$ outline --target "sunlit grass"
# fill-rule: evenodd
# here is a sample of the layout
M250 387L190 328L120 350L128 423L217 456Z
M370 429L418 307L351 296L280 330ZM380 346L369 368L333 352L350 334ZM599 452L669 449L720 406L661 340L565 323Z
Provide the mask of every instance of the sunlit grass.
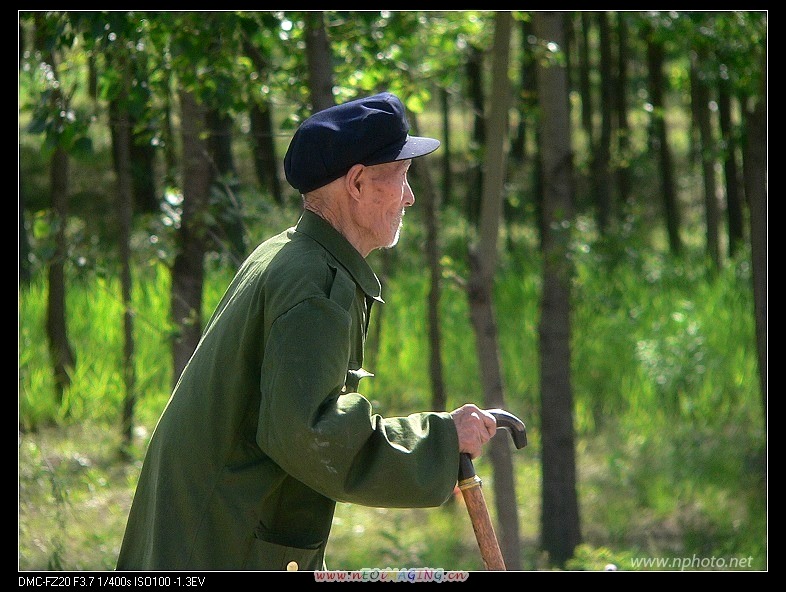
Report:
M757 379L749 268L734 261L713 275L696 261L679 263L633 250L610 265L608 256L593 243L575 252L572 353L579 498L584 542L569 568L600 569L610 561L632 570L631 557L752 556L751 569L767 569L766 441ZM63 404L56 403L44 329L46 286L40 274L19 294L19 558L20 569L112 569L147 438L170 393L172 379L169 343L169 274L162 265L147 265L136 271L133 300L136 345L137 441L132 464L119 460L119 412L125 389L121 376L122 310L118 280L104 274L72 268L67 301L69 332L78 358ZM530 445L514 455L524 569L548 568L538 548L540 500L538 334L540 280L537 256L525 260L505 259L494 290L507 406L527 423ZM482 568L467 513L458 499L439 508L416 510L369 508L339 504L328 552L328 567L338 569L373 567L442 567L449 570ZM429 408L428 344L424 307L428 286L425 272L403 260L385 283L385 305L374 310L382 324L381 341L368 369L377 375L361 385L380 413L391 415ZM482 403L482 390L466 295L456 281L445 279L440 310L448 407L471 401ZM232 271L209 265L204 300L205 321L228 283ZM476 465L490 500L495 486L491 467L483 456Z

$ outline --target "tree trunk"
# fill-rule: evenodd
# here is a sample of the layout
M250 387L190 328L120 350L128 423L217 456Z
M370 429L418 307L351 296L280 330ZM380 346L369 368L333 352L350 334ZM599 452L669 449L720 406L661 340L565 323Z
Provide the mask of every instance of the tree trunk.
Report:
M573 172L567 78L565 70L555 65L547 66L542 61L538 68L539 99L542 112L540 136L549 140L541 146L543 185L543 223L541 231L543 248L543 282L540 327L541 419L542 441L542 496L541 533L542 545L553 565L563 567L581 541L576 478L570 343L571 338L570 307L572 269L569 250L573 207ZM561 13L536 11L533 22L536 35L541 40L564 47L564 35Z
M580 18L581 24L579 31L581 38L577 48L578 53L579 90L581 98L581 123L587 138L587 146L591 148L594 144L594 133L593 116L594 110L592 96L592 88L590 80L590 72L591 68L589 40L589 32L591 25L591 13L584 11L580 11Z
M416 159L413 163L415 172L420 182L423 199L426 230L426 262L429 272L430 284L427 303L427 314L429 349L429 373L431 382L432 400L432 410L447 410L447 395L444 377L441 346L442 342L440 316L441 283L442 269L440 263L439 234L439 211L440 199L435 189L431 174L426 161L422 159Z
M696 125L699 131L699 149L704 189L706 251L715 269L720 267L720 209L717 193L717 183L715 171L715 151L709 105L710 98L708 85L703 79L699 66L706 58L692 51L690 68L693 74L691 78L691 95L694 106L693 112L697 118Z
M520 20L520 54L521 58L520 73L520 94L516 103L516 107L519 114L519 119L515 136L511 144L510 158L522 164L527 158L528 128L530 126L536 102L535 97L536 92L534 80L535 76L535 63L530 38L532 34L531 20Z
M250 107L250 115L253 155L257 179L262 187L267 187L271 194L275 203L283 206L284 200L282 187L278 173L275 148L272 114L268 102L259 100Z
M272 112L269 101L264 97L254 97L250 109L251 142L256 175L259 183L263 187L267 186L277 204L283 205L284 201L283 194L278 172L278 162L276 156ZM269 61L264 53L249 41L244 39L243 46L245 52L253 62L260 79L264 79L268 75Z
M211 108L207 114L207 122L210 132L208 143L213 169L217 176L212 194L215 198L220 196L220 201L212 204L215 214L216 226L213 230L218 237L218 249L227 249L235 268L239 267L246 256L245 233L240 196L240 188L232 150L232 118Z
M171 309L176 331L173 347L173 380L175 385L201 337L202 324L202 297L204 277L204 258L207 248L207 231L205 221L212 181L211 167L208 157L208 146L202 135L206 128L206 109L197 103L195 97L190 92L181 92L183 164L183 196L181 226L177 235L178 249L172 271L172 286Z
M474 330L486 408L504 408L504 386L498 346L498 334L493 303L493 287L496 268L499 230L501 219L506 162L505 139L507 135L510 92L508 69L512 18L509 11L495 12L495 24L492 75L492 100L485 153L480 222L480 242L478 248L470 252L470 277L468 291L471 321ZM518 516L515 491L515 475L508 441L503 438L493 438L490 447L490 457L494 472L494 494L497 510L497 529L500 547L508 570L519 570L521 561Z
M140 134L133 132L137 122L131 118L132 140L130 148L131 170L133 185L134 206L136 211L154 214L160 212L160 202L156 183L155 166L156 148L148 141L139 139Z
M57 146L51 159L50 172L51 199L54 218L55 234L55 249L48 268L47 331L50 355L53 367L56 395L59 403L63 402L64 391L71 385L70 374L75 365L75 356L68 339L66 307L66 294L64 264L67 257L66 230L68 211L69 159L64 149Z
M69 157L64 148L59 144L52 154L49 173L54 232L54 251L48 265L47 321L46 326L50 356L53 367L55 393L58 403L62 404L65 390L71 385L70 373L75 366L75 355L68 339L66 305L66 292L64 266L67 258L66 230L68 219L68 192L70 168ZM37 38L34 46L45 52L46 61L50 64L56 80L58 78L57 56L48 47L46 40ZM53 107L57 107L64 113L67 109L66 100L59 87L51 93L49 99ZM36 26L36 34L45 30L44 26ZM45 18L42 13L37 13L36 18L41 19Z
M452 194L452 176L451 172L452 152L452 137L450 131L450 95L448 90L444 88L440 88L439 94L440 102L440 108L442 119L442 129L443 139L441 148L442 156L442 194L445 202L449 202Z
M679 256L682 251L682 244L680 236L680 215L675 187L673 167L664 116L665 108L663 96L665 85L662 71L663 67L663 47L661 42L653 39L647 39L647 60L648 64L650 100L653 108L652 112L650 142L659 155L661 182L661 191L663 198L666 227L671 254Z
M156 190L154 166L155 156L155 149L149 142L137 140L140 134L134 131L139 123L132 113L127 112L121 116L127 118L131 131L131 142L130 151L133 199L134 199L134 209L139 212L152 213L158 212L160 206ZM110 125L110 134L112 138L112 147L113 165L116 171L118 170L118 161L120 157L116 152L120 144L114 135L117 131L115 125ZM110 100L108 109L111 121L119 117L118 111L124 108L118 104L118 99Z
M618 143L617 145L618 155L617 181L618 197L620 204L627 203L630 197L630 156L629 152L630 140L630 131L627 113L627 99L626 94L628 86L627 70L628 66L628 42L626 14L621 11L617 13L617 74L615 82L615 107Z
M483 53L477 46L472 45L468 46L468 55L466 69L469 99L473 107L473 131L471 141L472 151L476 156L479 148L485 144L485 122L483 84ZM483 181L483 173L480 158L471 158L471 164L467 176L466 216L469 222L474 225L478 224Z
M131 170L133 186L133 211L148 213L158 213L160 209L160 200L157 189L155 170L156 148L147 138L154 133L152 124L147 123L147 129L141 132L137 130L141 119L132 112L128 113L130 127L131 141L130 148ZM145 92L145 102L152 101L152 93L149 88L147 59L143 57L138 57L142 64L137 66L136 76L143 79L138 81L136 92Z
M430 285L427 302L427 315L429 350L429 374L431 382L432 400L432 409L443 411L447 409L447 398L444 375L441 346L442 342L440 316L439 312L440 306L442 269L440 263L439 232L439 222L440 200L434 184L430 168L426 159L413 159L413 169L420 186L419 196L424 197L420 201L423 205L426 229L426 263L429 271ZM413 133L420 135L415 114L409 114L409 118L413 125Z
M600 48L600 100L601 122L600 136L597 143L592 150L592 175L593 197L597 213L598 226L601 236L606 234L611 217L611 184L610 163L613 99L611 73L611 45L608 18L606 12L598 12Z
M306 39L306 54L309 76L308 76L312 107L314 113L335 105L335 99L332 91L333 87L333 71L331 63L331 50L328 36L325 28L323 11L311 11L306 13L305 19Z
M173 126L173 112L178 108L174 104L174 93L166 92L162 99L164 104L163 109L164 115L162 129L162 134L164 141L164 166L165 186L177 186L177 174L179 163L176 147L178 143L175 138L176 133ZM171 88L173 76L171 70L167 69L163 74L166 79L166 88Z
M133 440L134 411L136 400L136 386L134 330L134 319L132 298L131 247L131 238L133 215L134 189L131 148L132 141L132 130L128 107L128 98L127 87L114 104L112 123L113 151L115 158L115 164L117 187L118 240L121 274L121 298L123 305L123 375L125 392L121 420L121 430L123 442L121 452L127 455ZM125 77L123 83L129 84L127 65L120 57L121 63L117 64L119 72Z
M719 123L723 145L723 164L726 192L728 235L728 247L727 251L730 258L735 257L739 248L744 242L744 227L743 208L739 180L737 157L738 148L732 122L732 116L731 97L728 78L720 78L718 85L718 105Z
M759 377L765 426L767 422L767 271L768 264L767 251L768 226L767 221L767 113L765 100L761 98L754 108L745 112L745 123L746 131L743 162L745 193L749 202L750 216L750 231L755 322Z

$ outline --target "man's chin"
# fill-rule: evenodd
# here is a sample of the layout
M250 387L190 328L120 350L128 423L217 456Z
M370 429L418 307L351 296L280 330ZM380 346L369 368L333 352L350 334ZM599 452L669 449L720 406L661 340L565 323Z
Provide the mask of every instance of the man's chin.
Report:
M397 246L397 245L399 241L399 234L397 233L393 240L387 245L381 248L386 249L391 249Z
M401 232L403 226L403 222L399 222L398 227L395 232L392 241L384 248L390 249L394 247L398 244L400 238Z

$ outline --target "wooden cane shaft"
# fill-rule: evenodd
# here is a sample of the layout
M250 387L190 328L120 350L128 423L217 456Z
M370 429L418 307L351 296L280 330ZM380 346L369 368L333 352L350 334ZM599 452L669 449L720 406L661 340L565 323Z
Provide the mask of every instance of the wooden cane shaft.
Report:
M477 484L463 488L461 490L486 569L491 570L504 571L506 568L486 504L481 485Z

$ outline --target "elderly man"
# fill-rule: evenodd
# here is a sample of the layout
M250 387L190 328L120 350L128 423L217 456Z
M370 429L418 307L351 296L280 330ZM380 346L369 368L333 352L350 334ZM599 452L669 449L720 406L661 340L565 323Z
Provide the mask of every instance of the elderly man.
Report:
M496 429L495 416L470 404L448 412L422 412L403 417L381 418L357 390L360 379L372 375L361 366L372 303L380 301L380 283L364 258L374 249L391 247L397 242L405 209L415 202L406 174L413 159L435 151L440 143L434 139L410 136L403 103L391 93L382 93L326 109L305 120L295 134L285 157L286 180L303 195L304 211L297 225L262 243L243 264L213 314L156 427L145 457L116 569L145 570L321 570L336 501L383 507L428 507L443 504L455 487L460 451L477 457Z

